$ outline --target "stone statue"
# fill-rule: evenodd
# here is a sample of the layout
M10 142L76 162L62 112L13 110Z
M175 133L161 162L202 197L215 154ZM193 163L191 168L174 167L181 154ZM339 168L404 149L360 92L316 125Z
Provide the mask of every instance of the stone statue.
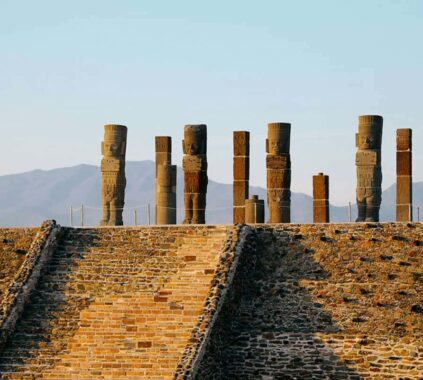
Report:
M233 149L234 153L233 162L233 224L245 223L245 202L249 195L249 159L250 143L249 145L250 135L248 131L233 131Z
M185 125L184 130L183 151L184 155L183 160L184 182L184 194L185 216L182 224L205 224L205 219L206 197L208 181L207 172L207 127L203 124L198 125Z
M155 136L156 156L156 199L155 216L156 224L176 224L176 166L171 166L172 141L170 136Z
M123 225L122 215L124 204L124 199L126 183L125 172L125 162L127 131L127 127L122 125L105 125L104 141L102 143L102 152L103 158L101 163L102 183L102 197L103 217L100 223L104 226L112 226Z
M412 195L412 129L397 129L397 148L396 159L397 163L396 204L396 220L402 222L411 221L413 220Z
M290 143L290 135L291 125L288 123L270 123L268 126L268 137L266 140L266 149L267 155L266 159L267 177L267 200L270 216L269 223L290 223L290 200L291 194L290 190L291 178Z
M381 185L382 181L381 160L381 143L382 139L383 117L376 115L359 116L359 130L356 136L356 145L358 149L356 156L357 178L357 189L356 193L357 199L358 215L357 222L379 222L379 212L381 201Z
M156 224L176 224L176 184L177 170L176 165L171 165L168 161L162 164L159 164L157 172L156 202Z

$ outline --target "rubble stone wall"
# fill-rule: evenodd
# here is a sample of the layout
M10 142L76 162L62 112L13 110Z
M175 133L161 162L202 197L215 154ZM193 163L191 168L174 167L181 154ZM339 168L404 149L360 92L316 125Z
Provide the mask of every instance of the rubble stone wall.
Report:
M255 247L242 255L232 286L212 332L209 344L197 375L198 379L423 379L423 224L360 224L270 225L254 226Z
M38 228L0 228L0 303L4 294L4 293L27 255L29 248L37 232Z
M0 305L0 347L2 347L11 333L13 333L16 323L21 316L29 300L30 295L32 291L37 285L42 272L46 264L49 260L56 246L56 238L60 230L60 225L59 227L53 219L42 223L31 243L30 247L22 262L4 292Z

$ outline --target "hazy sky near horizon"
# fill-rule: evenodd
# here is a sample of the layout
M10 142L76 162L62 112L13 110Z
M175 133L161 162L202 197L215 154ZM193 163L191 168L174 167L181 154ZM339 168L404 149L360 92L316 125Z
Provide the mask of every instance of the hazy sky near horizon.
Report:
M251 132L251 184L265 186L265 149L266 123L273 121L291 122L292 190L311 194L312 175L322 171L330 175L331 201L338 205L355 199L355 134L360 114L381 114L384 118L382 163L385 189L395 181L395 128L414 128L414 180L423 181L423 0L360 0L350 1L328 0L201 1L81 0L66 1L48 0L29 1L1 0L0 7L0 175L39 169L49 169L83 163L99 164L104 123L118 123L128 125L127 160L154 160L154 135L171 135L173 139L173 162L181 166L183 125L190 123L207 123L209 177L220 182L232 182L232 130L247 130Z

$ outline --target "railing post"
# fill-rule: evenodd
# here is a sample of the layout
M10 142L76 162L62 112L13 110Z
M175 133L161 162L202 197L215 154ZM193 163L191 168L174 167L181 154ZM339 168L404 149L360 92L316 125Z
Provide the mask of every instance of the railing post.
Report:
M147 225L150 225L150 204L147 204Z
M81 208L81 227L85 226L84 225L84 206L82 203Z
M352 215L351 206L351 202L349 202L348 207L348 213L349 221L351 224L352 220Z
M135 208L134 213L134 225L137 226L138 224L137 211Z
M73 208L71 205L69 209L70 215L70 220L69 218L71 228L73 225Z

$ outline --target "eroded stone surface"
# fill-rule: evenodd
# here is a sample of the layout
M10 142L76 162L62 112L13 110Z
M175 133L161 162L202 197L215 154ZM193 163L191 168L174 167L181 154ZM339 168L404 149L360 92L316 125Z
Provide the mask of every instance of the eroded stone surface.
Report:
M155 140L156 144L156 208L155 212L156 224L160 225L167 224L176 224L176 204L177 206L176 200L177 170L176 166L171 164L171 137L167 136L156 136Z
M198 125L185 125L184 130L183 151L184 155L183 160L184 182L184 196L185 216L182 224L205 224L206 197L208 181L207 170L207 126L203 124Z
M13 279L24 260L27 254L31 244L39 228L1 228L0 231L0 303L4 293Z
M359 130L356 136L356 146L358 150L356 154L357 186L356 190L358 214L357 222L375 222L379 221L379 212L382 192L381 187L382 180L381 157L381 145L382 139L383 117L376 115L365 115L359 117Z
M290 205L291 193L290 189L291 181L290 141L291 124L287 123L268 123L268 137L266 140L266 150L267 154L266 158L267 180L267 202L269 210L269 223L290 223Z
M251 224L264 223L265 213L264 200L260 200L257 195L254 195L250 199L245 200L245 223Z
M127 127L122 125L104 125L104 140L102 143L102 152L103 158L101 162L102 186L102 198L103 216L100 224L104 226L110 226L123 225L122 215L124 204L126 182L125 171L126 142L127 138Z
M234 154L233 163L233 224L245 223L245 201L249 196L249 173L250 135L248 131L233 131L233 150Z
M397 171L396 214L396 220L404 222L413 220L412 199L412 129L397 129Z
M231 289L214 328L203 362L197 375L198 379L414 379L423 377L423 316L421 312L423 288L423 248L419 243L423 234L423 225L370 224L346 225L285 225L255 227L256 247L241 258Z
M313 223L329 223L329 176L320 173L317 175L313 176Z

